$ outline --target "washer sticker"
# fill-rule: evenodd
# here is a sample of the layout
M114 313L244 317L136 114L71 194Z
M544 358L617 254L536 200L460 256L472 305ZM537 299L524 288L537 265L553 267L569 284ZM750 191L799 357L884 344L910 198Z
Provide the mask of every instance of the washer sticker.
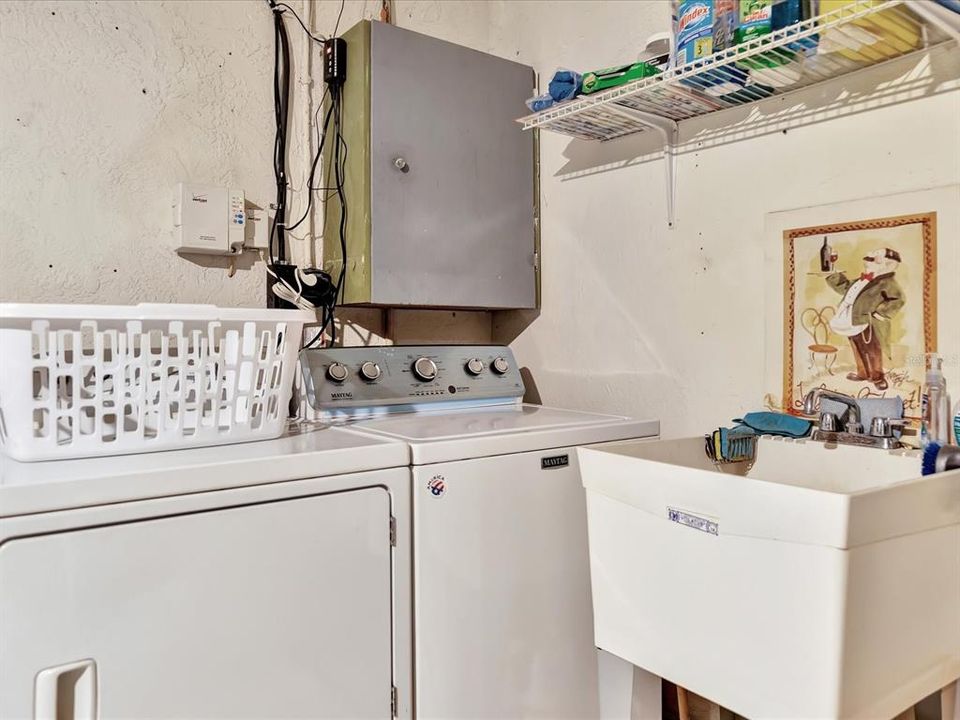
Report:
M676 508L668 507L667 510L668 519L673 522L716 536L719 534L719 525L718 521L692 514Z
M430 493L435 497L439 498L446 492L446 486L444 478L442 475L436 475L427 483L427 487Z

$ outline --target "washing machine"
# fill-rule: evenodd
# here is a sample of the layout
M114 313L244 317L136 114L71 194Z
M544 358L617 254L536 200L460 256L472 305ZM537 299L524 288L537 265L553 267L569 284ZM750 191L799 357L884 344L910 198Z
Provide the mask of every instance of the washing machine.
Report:
M409 455L406 444L342 429L304 425L280 439L245 444L108 458L22 464L0 459L0 718L16 720L27 718L374 718L409 717L411 692Z
M414 714L419 718L598 718L598 655L594 645L585 502L574 449L579 445L657 437L660 423L523 404L524 383L510 348L498 346L393 347L315 349L301 353L307 406L323 418L381 438L404 442L410 447L413 523Z

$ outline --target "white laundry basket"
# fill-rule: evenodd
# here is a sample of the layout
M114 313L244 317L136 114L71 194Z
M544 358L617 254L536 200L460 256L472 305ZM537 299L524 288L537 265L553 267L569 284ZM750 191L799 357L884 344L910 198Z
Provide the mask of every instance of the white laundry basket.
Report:
M124 454L243 442L278 437L284 430L303 325L314 320L313 313L297 310L223 309L208 305L144 304L132 306L0 304L0 440L4 453L17 460L28 461Z

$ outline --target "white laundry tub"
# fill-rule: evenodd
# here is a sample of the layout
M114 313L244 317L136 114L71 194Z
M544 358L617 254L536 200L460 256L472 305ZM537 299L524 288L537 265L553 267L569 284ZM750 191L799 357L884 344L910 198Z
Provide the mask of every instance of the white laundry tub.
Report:
M750 718L889 718L960 677L960 471L921 478L919 454L764 438L758 442L756 463L717 467L705 457L702 437L656 442L626 442L578 450L587 497L596 643L599 647Z

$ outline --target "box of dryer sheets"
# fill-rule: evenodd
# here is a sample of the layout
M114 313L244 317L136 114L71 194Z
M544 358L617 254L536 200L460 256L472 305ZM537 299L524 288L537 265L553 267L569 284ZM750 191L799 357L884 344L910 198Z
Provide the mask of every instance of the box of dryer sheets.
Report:
M737 8L737 0L672 0L675 47L674 64L679 65L706 58L714 52L731 47L734 43L733 37L738 15Z

